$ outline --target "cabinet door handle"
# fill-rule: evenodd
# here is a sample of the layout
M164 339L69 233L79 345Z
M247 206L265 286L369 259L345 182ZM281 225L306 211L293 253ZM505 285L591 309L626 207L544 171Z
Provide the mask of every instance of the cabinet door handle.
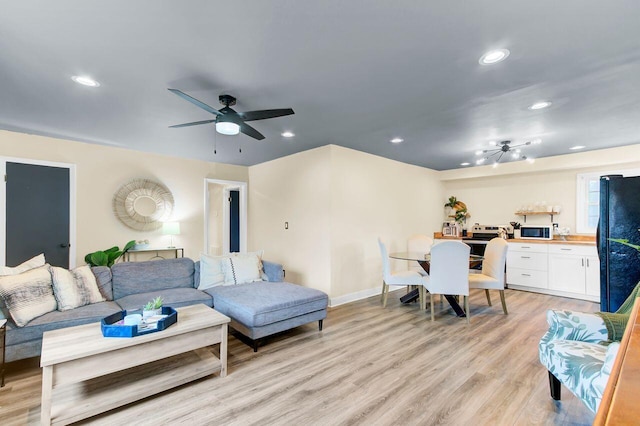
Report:
M572 249L570 248L562 248L559 250L566 251L572 251Z
M582 262L582 266L584 267L585 266L585 262L583 257Z
M531 275L530 274L526 274L522 273L521 275L523 276L527 276L530 277Z
M532 247L528 246L521 246L522 249L529 249Z
M589 263L589 259L586 260L587 267L590 267Z
M528 256L521 256L522 259L530 259L530 257Z

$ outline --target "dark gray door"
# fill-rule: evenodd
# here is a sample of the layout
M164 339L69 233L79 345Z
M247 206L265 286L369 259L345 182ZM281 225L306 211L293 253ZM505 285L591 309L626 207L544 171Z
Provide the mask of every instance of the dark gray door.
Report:
M239 200L240 198L238 190L231 190L229 199L230 205L230 243L229 252L240 252L240 209Z
M52 265L69 268L69 225L70 219L69 204L70 196L69 187L70 177L68 168L55 167L6 162L6 266L15 266L36 255L44 253L47 262Z

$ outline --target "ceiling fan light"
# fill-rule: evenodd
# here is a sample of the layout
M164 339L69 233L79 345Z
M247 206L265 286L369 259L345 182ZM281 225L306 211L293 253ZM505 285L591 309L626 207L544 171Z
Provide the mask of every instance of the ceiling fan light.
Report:
M240 131L240 126L237 124L232 122L222 121L218 121L220 122L216 122L216 131L219 133L226 135L237 135Z
M475 155L482 155L484 151L483 150L479 150L475 152Z

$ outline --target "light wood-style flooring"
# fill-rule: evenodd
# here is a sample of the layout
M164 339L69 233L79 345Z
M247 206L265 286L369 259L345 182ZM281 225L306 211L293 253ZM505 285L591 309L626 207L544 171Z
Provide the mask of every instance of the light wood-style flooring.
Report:
M379 296L330 309L322 332L318 332L316 322L274 337L256 353L233 336L229 338L229 374L225 379L214 375L88 420L85 424L108 425L126 424L147 425L178 424L205 425L498 425L557 424L588 425L594 417L580 401L564 388L561 402L554 402L549 395L547 373L538 360L538 341L547 329L545 314L549 308L589 311L598 311L596 303L512 290L505 291L510 315L503 315L496 291L493 308L488 306L482 290L476 290L471 295L471 324L452 315L446 305L436 304L436 322L430 322L429 311L419 311L418 304L402 305L397 301L402 292L390 293L387 308L381 308ZM30 425L39 423L41 382L38 358L9 364L6 385L0 389L0 425Z

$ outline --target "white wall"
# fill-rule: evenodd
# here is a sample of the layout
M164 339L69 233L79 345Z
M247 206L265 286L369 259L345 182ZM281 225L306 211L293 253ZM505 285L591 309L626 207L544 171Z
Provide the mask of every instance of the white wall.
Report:
M223 202L224 190L224 185L218 184L210 183L208 184L209 192L209 217L205 220L208 220L209 242L209 246L207 249L209 254L218 256L223 254L223 213L224 206Z
M77 265L83 265L86 253L117 245L122 247L128 240L149 239L152 245L168 245L168 237L161 234L161 230L150 232L135 231L122 224L114 215L112 205L113 195L121 185L135 178L146 178L163 183L173 194L175 205L173 220L180 221L182 235L174 236L174 245L185 248L185 256L197 259L204 244L204 220L203 183L205 178L248 181L248 171L246 167L184 159L118 148L4 131L0 131L0 156L24 158L75 164L77 173Z
M568 226L573 234L576 229L576 204L577 174L582 173L636 168L640 168L640 144L623 147L537 159L534 164L519 162L501 164L496 170L489 166L441 172L440 176L443 180L446 197L453 195L466 203L471 215L470 222L484 224L507 224L512 221L523 222L523 217L512 214L522 206L544 201L549 204L562 206L561 214L554 216L554 221L561 227ZM550 216L527 216L527 224L551 224Z
M286 280L330 293L330 248L331 198L330 194L331 150L329 145L249 167L249 250L264 250L264 258L284 264L286 272ZM284 228L288 221L288 229Z
M420 233L431 235L442 226L443 196L437 172L425 168L409 165L377 156L337 146L331 146L332 160L331 263L331 297L336 298L371 289L379 293L381 285L381 260L377 237L381 238L389 251L406 251L406 240L413 234ZM396 269L406 268L406 262L397 262Z
M388 245L390 251L406 250L406 238L415 233L431 234L440 227L443 201L441 187L436 172L334 145L330 145L250 167L250 245L252 249L265 249L265 259L274 259L286 265L287 280L325 291L333 298L347 298L356 293L378 292L381 284L381 260L377 242L379 235ZM284 221L289 221L289 230L284 229Z

